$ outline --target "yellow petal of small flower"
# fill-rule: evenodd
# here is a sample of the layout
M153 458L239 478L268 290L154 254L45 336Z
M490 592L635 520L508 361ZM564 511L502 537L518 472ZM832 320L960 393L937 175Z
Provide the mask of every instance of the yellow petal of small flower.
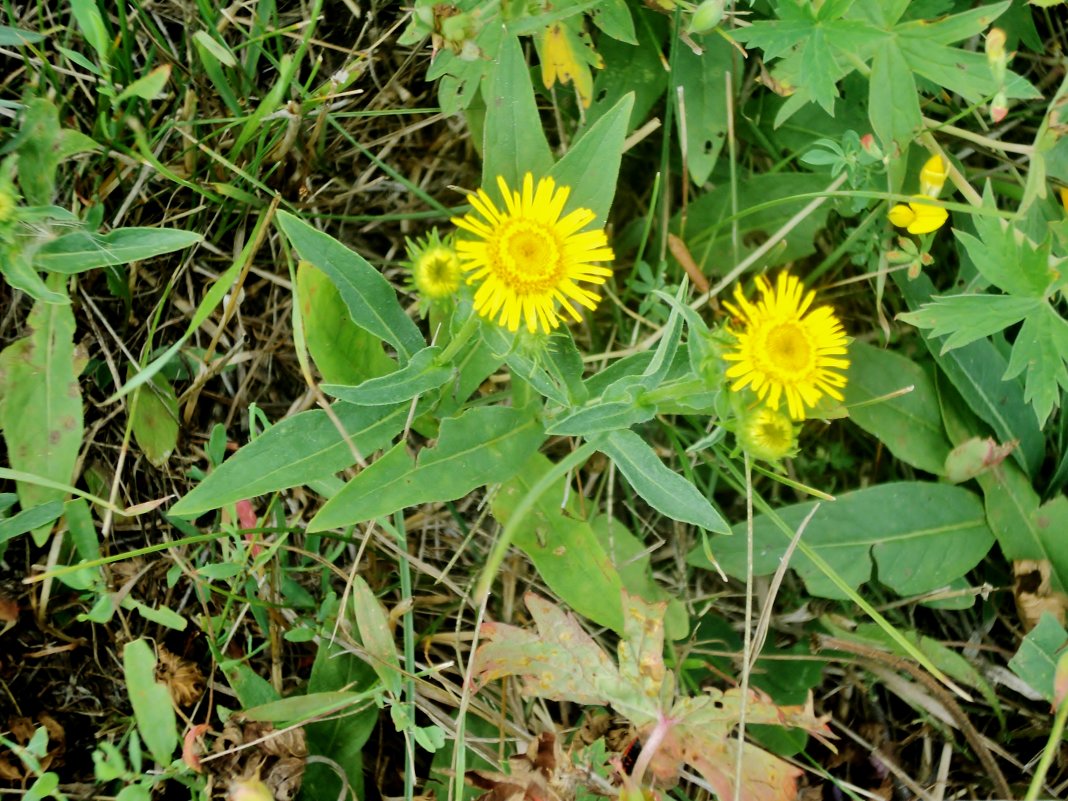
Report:
M948 175L948 163L939 155L935 155L927 160L920 172L920 194L935 198L937 198L944 185Z
M933 232L942 226L948 218L947 209L922 201L923 196L919 196L908 204L916 216L907 227L908 232L914 234L923 234Z
M942 226L948 218L948 213L946 209L924 201L933 200L929 196L917 195L907 205L898 204L891 208L888 217L894 226L906 228L911 234L923 234L933 232Z
M915 219L916 215L908 205L902 204L897 204L890 209L888 215L889 219L894 226L903 228L910 225Z
M524 175L522 191L512 191L500 176L497 181L506 206L500 211L483 189L470 197L476 213L452 219L453 224L477 239L458 241L456 246L468 284L479 284L474 296L474 309L481 315L515 332L523 320L528 330L550 332L563 318L560 309L577 322L582 319L575 305L594 310L601 296L579 284L603 285L612 272L609 267L594 263L610 261L615 257L602 228L581 231L596 217L590 209L575 209L561 218L570 188L557 186L551 177L538 180L536 189L531 172Z
M725 302L725 307L744 324L739 332L728 327L728 331L736 340L735 349L724 353L724 360L737 363L727 369L726 376L734 381L729 388L734 392L750 387L770 409L777 410L785 397L789 416L795 420L804 420L806 407L813 408L824 394L842 401L841 389L847 382L843 372L851 364L847 358L847 336L830 306L812 307L816 293L805 290L798 279L784 272L779 275L774 289L764 276L756 278L761 297L755 304L747 300L739 285L735 290L735 303Z

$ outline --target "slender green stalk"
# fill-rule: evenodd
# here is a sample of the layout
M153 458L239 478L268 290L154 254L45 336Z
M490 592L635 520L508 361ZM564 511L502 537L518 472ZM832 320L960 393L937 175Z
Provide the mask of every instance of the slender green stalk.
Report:
M408 607L402 618L405 677L404 686L404 701L408 709L407 718L411 727L415 725L416 703L416 689L414 677L416 673L414 621L411 601L412 597L412 581L409 560L407 554L407 539L403 511L397 511L394 516L394 533L399 544L398 559L398 570L400 578L402 601ZM405 801L413 801L416 775L414 735L410 729L405 732L406 753L405 758Z
M1054 758L1059 753L1068 714L1068 702L1062 701L1056 713L1051 731L1048 740L1034 774L1026 795L1023 801L1035 801L1039 798L1046 776Z

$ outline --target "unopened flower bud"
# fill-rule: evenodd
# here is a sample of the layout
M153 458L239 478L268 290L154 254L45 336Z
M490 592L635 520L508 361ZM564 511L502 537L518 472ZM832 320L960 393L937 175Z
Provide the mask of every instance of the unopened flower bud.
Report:
M725 0L705 0L696 8L690 22L688 32L692 34L699 34L713 29L724 19Z
M991 120L995 123L999 123L1004 119L1008 112L1007 99L1006 95L1004 91L999 91L994 97L990 105L990 114Z
M882 159L884 154L879 146L876 142L872 133L866 133L860 140L864 152L877 159Z
M988 61L992 64L996 61L1003 61L1006 57L1005 49L1006 37L1004 30L994 27L988 32L985 42L985 49Z

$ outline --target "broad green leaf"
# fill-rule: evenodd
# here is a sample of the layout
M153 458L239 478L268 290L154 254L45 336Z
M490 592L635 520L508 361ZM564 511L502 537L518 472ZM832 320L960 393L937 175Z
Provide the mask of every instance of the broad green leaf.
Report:
M147 101L156 100L163 92L171 73L171 67L168 63L152 70L146 75L136 80L125 88L119 95L115 102L121 102L131 97L137 97Z
M32 474L60 484L70 484L81 445L84 423L74 344L75 322L71 306L37 301L28 318L29 336L12 343L0 355L0 422L7 448L8 463L13 471ZM20 481L16 485L22 509L29 509L53 501L63 500L66 494L63 490ZM34 531L34 540L38 546L44 545L50 527L45 526ZM57 288L63 284L62 280L53 280L52 285Z
M730 528L720 514L695 486L676 472L666 467L649 445L631 430L610 432L597 447L610 458L638 494L655 509L668 517L722 534L730 533Z
M936 475L944 474L944 462L950 449L942 424L941 412L935 387L926 371L913 361L892 351L880 349L861 342L852 342L849 348L850 365L844 394L850 417L857 425L880 440L893 455L912 466ZM870 402L911 386L913 391L887 400Z
M1068 641L1068 634L1050 613L1045 612L1033 630L1027 634L1016 653L1008 663L1010 668L1039 694L1052 702L1056 664Z
M394 372L397 366L395 361L385 354L380 340L354 323L337 289L325 273L302 260L297 267L296 293L301 312L306 345L326 383L355 386L368 379Z
M138 729L144 742L155 761L162 766L170 765L172 756L178 744L177 722L170 694L166 687L155 680L156 657L152 649L144 639L128 642L123 649L123 665L124 677Z
M166 464L177 443L179 427L178 416L178 402L173 387L162 375L155 375L150 382L136 391L131 402L133 435L147 458L154 466L161 467Z
M524 175L529 172L537 179L547 175L553 165L553 159L540 121L528 67L518 40L514 35L505 34L496 65L483 88L486 99L486 113L484 134L482 186L493 196L498 196L497 178L502 177L510 189L515 190L521 187Z
M277 216L278 224L300 256L327 274L339 292L356 324L377 337L392 344L405 360L425 346L422 334L400 306L395 291L381 273L359 255L328 235L315 229L299 218L284 211L278 211Z
M77 232L64 235L45 243L35 252L34 263L37 269L70 275L105 266L119 265L146 259L185 248L201 241L202 236L198 233L176 229L152 228L121 228L104 235L87 232Z
M1058 406L1063 391L1068 391L1068 322L1052 307L1044 301L1039 301L1039 307L1027 317L1017 334L1003 380L1012 380L1023 372L1025 380L1023 400L1033 406L1039 427L1043 427L1053 410Z
M279 699L279 695L271 683L257 674L248 664L238 661L227 661L220 664L220 668L242 707L246 709L262 705Z
M992 427L999 441L1003 443L1016 439L1020 444L1012 456L1029 476L1036 472L1044 456L1045 441L1034 415L1023 397L1023 387L1018 380L1002 381L1007 368L1007 360L990 341L980 340L943 354L935 341L924 332L923 339L935 361L975 414ZM911 309L915 309L931 299L933 287L929 279L922 274L913 280L907 280L901 272L892 276Z
M350 713L331 716L327 719L305 725L309 754L328 757L341 767L356 798L363 798L363 750L375 727L379 714L378 706L365 697L367 692L376 688L376 676L370 666L338 645L332 645L326 637L320 639L307 690L321 697L325 693L348 691L354 695L364 695L364 700L352 707ZM334 799L339 797L343 788L340 778L327 765L308 761L301 790L307 798Z
M590 12L590 16L595 25L606 34L616 40L631 44L636 44L635 28L631 13L625 0L600 0Z
M539 446L545 437L540 425L525 409L498 407L475 407L457 417L442 420L437 445L422 450L415 459L409 454L406 443L400 443L355 477L333 498L324 505L308 525L308 531L315 532L352 524L389 514L404 508L430 502L455 500L483 485L507 480Z
M596 219L591 225L604 226L613 201L627 126L634 100L633 94L627 94L593 124L548 173L561 185L570 187L571 191L564 213L577 208L588 208L594 212Z
M627 127L630 131L647 118L648 113L663 94L667 84L667 74L661 63L655 35L650 26L640 26L637 31L640 45L631 45L612 39L600 39L598 46L606 67L596 73L594 85L594 99L586 113L586 124L591 125L610 109L614 108L625 95L633 93L634 101Z
M704 52L699 56L687 47L677 48L675 77L682 92L671 99L678 105L678 114L685 113L685 126L678 126L679 138L685 133L685 142L681 143L686 154L686 165L695 184L699 186L706 182L726 141L727 129L727 97L728 85L725 79L727 73L732 72L736 53L732 44L725 37L714 35L703 38Z
M873 560L878 567L878 580L901 596L926 593L944 586L973 568L987 553L994 541L979 498L961 487L922 482L892 482L839 495L834 503L823 503L803 533L802 540L854 589L872 579ZM763 514L754 520L754 575L769 575L776 570L790 540ZM722 568L734 577L746 576L746 523L735 525L733 538L714 538L712 549ZM794 553L791 566L800 574L810 594L831 599L846 597L800 550ZM808 502L784 507L777 512L790 529L796 530L815 504ZM710 568L701 546L690 553L689 563Z
M309 410L281 421L242 448L170 509L169 514L176 516L194 516L239 500L327 478L355 463L352 450L328 415L323 410ZM345 403L336 403L332 409L360 455L368 455L388 445L394 436L402 430L410 412L409 403L392 407L360 407Z
M1025 318L1046 304L1041 298L983 294L936 296L917 311L899 314L897 318L918 328L931 329L930 336L935 338L946 337L941 350L942 354L999 332Z
M902 150L922 127L922 117L919 105L919 96L910 66L895 40L889 39L881 44L876 50L873 58L869 83L869 114L873 129L885 152L893 152L895 143Z
M395 697L399 698L401 692L402 670L387 612L364 579L355 574L352 578L352 599L353 611L362 644L371 658L370 665L377 675L383 686Z
M1049 560L1052 566L1054 583L1058 589L1068 588L1068 559L1061 559L1046 549L1045 529L1039 526L1039 513L1040 499L1026 475L1012 462L1005 460L995 468L978 474L976 479L983 491L987 523L997 540L1003 554L1007 560ZM958 444L982 433L980 422L952 386L940 387L943 417L951 441Z
M36 43L45 39L44 35L39 33L5 25L0 25L0 46L7 47L16 47Z
M443 349L435 345L419 350L403 368L383 376L368 379L358 386L343 386L332 384L323 384L323 391L342 400L356 404L373 406L390 405L407 401L421 394L444 385L455 374L452 365L440 365L437 361Z

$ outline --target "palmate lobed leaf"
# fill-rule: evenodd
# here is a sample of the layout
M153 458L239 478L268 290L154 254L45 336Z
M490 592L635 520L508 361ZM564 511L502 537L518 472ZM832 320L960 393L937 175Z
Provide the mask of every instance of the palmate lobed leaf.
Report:
M999 332L1024 319L1045 304L1040 298L982 294L967 294L936 297L915 312L899 314L898 318L919 328L932 329L931 335L935 337L947 337L942 346L941 354Z
M538 633L501 623L484 623L481 634L488 640L476 652L473 668L475 690L498 677L520 675L525 694L554 700L611 706L634 722L644 747L654 749L648 770L657 778L666 782L676 781L683 763L697 770L715 788L720 798L733 798L738 741L733 733L745 706L747 722L799 727L817 736L830 736L825 719L816 716L811 705L778 706L752 690L744 700L739 689L714 690L697 697L675 697L673 682L663 663L663 603L651 604L623 592L624 632L618 647L618 667L570 614L531 592L524 597ZM743 746L743 772L739 797L748 801L780 801L794 798L799 770L771 754L746 742Z

